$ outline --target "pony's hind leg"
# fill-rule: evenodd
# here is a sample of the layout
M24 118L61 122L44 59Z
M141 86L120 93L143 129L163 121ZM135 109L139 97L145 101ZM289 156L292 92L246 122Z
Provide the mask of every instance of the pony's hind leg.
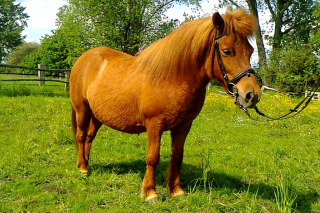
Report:
M80 171L80 172L87 173L88 171L88 166L89 156L91 145L92 142L98 130L101 126L101 123L95 118L90 109L78 111L76 111L76 138L76 144L78 152L77 166Z
M168 174L168 189L172 197L183 196L184 192L180 184L180 168L182 163L183 157L184 143L188 133L191 127L191 125L190 125L183 128L177 129L171 131L172 145L172 154L169 167Z
M97 132L101 126L103 124L97 120L93 113L91 113L91 117L88 128L87 129L87 137L85 143L85 158L88 163L89 160L90 150L92 142L93 141L95 137Z
M88 162L85 157L85 144L87 136L87 131L86 131L89 125L90 121L90 112L91 111L88 110L84 111L76 111L76 137L75 135L78 156L77 159L77 166L80 171L80 172L87 173L88 171Z

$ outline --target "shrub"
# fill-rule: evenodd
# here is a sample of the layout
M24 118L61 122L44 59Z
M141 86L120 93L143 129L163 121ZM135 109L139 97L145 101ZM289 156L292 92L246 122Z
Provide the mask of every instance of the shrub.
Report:
M285 46L280 49L273 50L269 56L270 60L265 69L261 71L260 75L265 78L267 85L277 89L282 92L294 92L298 93L303 91L305 89L311 88L317 79L319 72L319 60L313 53L311 45L299 44Z

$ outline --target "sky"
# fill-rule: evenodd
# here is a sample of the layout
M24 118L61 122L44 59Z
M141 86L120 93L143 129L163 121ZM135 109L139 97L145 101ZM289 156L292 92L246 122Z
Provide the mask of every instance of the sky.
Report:
M27 20L28 26L23 32L23 35L26 35L26 41L38 41L46 34L51 34L50 31L56 28L55 24L56 16L57 12L58 14L58 9L65 4L65 0L17 0L14 2L19 3L26 8L24 12L30 16L28 22Z

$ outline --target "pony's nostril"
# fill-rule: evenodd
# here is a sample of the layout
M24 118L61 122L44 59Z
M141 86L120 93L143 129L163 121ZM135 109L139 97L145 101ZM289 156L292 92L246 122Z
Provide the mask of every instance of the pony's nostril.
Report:
M247 93L245 101L246 101L246 103L250 102L251 101L253 97L253 93L252 92L248 92L250 93Z

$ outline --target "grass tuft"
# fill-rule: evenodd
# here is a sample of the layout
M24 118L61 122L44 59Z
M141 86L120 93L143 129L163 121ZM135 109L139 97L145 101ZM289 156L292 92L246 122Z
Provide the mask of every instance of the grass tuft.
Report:
M288 213L295 212L295 208L294 207L295 201L298 195L290 190L291 187L289 182L285 180L281 174L281 178L280 178L276 187L276 190L274 191L276 204L277 204L278 211L282 213Z

